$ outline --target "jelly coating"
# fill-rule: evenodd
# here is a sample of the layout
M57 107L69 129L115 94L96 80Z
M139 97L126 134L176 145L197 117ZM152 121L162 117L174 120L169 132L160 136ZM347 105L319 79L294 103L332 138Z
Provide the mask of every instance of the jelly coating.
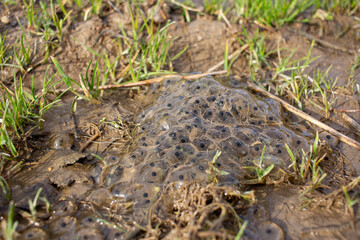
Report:
M152 99L157 95L155 102L145 104L146 108L138 115L136 122L139 131L134 141L135 149L116 164L108 167L108 173L105 179L105 185L110 188L115 197L123 197L135 200L135 206L145 208L155 200L158 190L170 183L197 182L204 182L209 181L210 167L228 173L226 177L219 178L219 184L235 184L240 187L246 171L246 166L254 166L254 161L258 161L265 146L263 162L264 167L273 164L278 168L287 168L291 162L285 146L286 142L294 153L309 149L309 144L307 140L297 134L283 123L279 105L271 99L261 99L245 90L225 87L213 78L203 78L193 81L184 81L178 80L166 81L157 89L150 94ZM222 152L215 164L211 162L217 151Z

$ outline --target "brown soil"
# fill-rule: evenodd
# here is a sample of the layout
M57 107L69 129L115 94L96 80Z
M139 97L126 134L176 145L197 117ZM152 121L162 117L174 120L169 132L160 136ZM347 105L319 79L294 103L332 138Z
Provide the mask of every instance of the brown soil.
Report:
M44 127L29 133L20 145L22 165L14 171L9 169L17 162L8 160L2 174L10 184L15 207L15 220L19 222L16 232L16 239L175 239L226 239L235 237L244 221L248 221L243 237L247 239L360 239L360 219L359 202L352 208L348 207L341 188L360 176L360 158L359 151L304 120L285 111L277 102L263 97L247 89L247 82L250 78L246 51L235 61L229 78L203 78L195 81L171 80L150 86L123 90L106 90L99 106L80 99L75 114L69 113L74 95L68 93L63 96L62 105L46 113ZM343 34L343 30L355 24L355 19L347 16L335 16L333 21L313 20L309 23L294 23L277 30L265 28L246 21L242 25L233 23L231 27L211 16L191 15L192 21L187 24L175 8L165 14L168 20L178 20L171 28L170 35L175 39L169 52L172 56L188 45L188 50L172 63L175 71L181 73L205 72L224 58L225 43L229 42L229 53L235 52L240 46L237 40L243 27L252 35L258 30L264 34L268 52L276 50L278 46L283 49L297 49L294 59L306 56L311 44L303 33L322 40L333 46L316 43L312 51L312 57L318 57L306 71L311 75L318 70L324 71L332 65L328 78L338 79L331 99L336 99L333 109L360 109L358 92L352 89L349 80L350 69L360 48L359 28L351 28ZM113 40L116 33L120 32L119 20L129 32L131 25L125 6L121 14L108 5L102 16L83 21L80 16L66 26L63 43L51 53L61 64L67 74L74 79L85 72L90 59L94 57L79 41L100 53L106 52L111 60L115 59L120 50ZM287 174L291 169L285 143L295 152L303 149L307 152L313 143L316 131L319 131L324 158L320 165L327 175L323 186L313 191L306 192L311 182L310 175L308 181L300 181ZM344 120L339 112L331 111L329 119L325 118L324 113L305 99L303 111L359 142L359 133ZM57 71L51 62L36 64L43 58L41 43L37 55L32 56L34 68L23 76L25 86L30 90L32 78L40 89L46 68L50 66L49 74ZM0 23L1 32L7 31L7 41L11 43L22 34L15 16L26 26L26 20L20 9L13 7L8 24ZM264 145L266 145L264 163L265 167L275 164L274 171L262 181L257 181L256 173L244 167L254 166L253 160L259 159ZM44 200L37 203L38 220L31 219L28 201L33 198L41 186L42 194L51 204L51 212L46 211ZM13 69L6 67L1 73L1 80L9 89L13 87ZM0 192L0 210L1 220L7 216L9 201ZM210 163L217 151L222 152L214 168L230 173L224 176L215 174ZM261 83L270 85L272 93L271 72L258 72L258 78ZM95 134L101 135L81 152L81 147ZM357 183L349 192L351 196L359 197L360 189ZM360 122L360 112L348 113L355 121ZM41 39L28 33L27 38L30 44ZM276 52L269 55L269 63L277 62ZM282 98L295 105L295 101L286 93ZM359 69L355 69L355 80L359 84ZM125 62L119 65L118 73L126 66ZM312 101L321 99L313 96Z

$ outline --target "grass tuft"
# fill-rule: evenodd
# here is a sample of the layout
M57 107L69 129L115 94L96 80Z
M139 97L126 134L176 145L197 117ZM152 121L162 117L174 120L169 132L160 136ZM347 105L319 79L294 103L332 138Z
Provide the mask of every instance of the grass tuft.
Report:
M209 162L209 168L207 171L209 182L218 183L219 179L217 179L221 176L228 175L229 173L223 170L219 170L217 166L218 158L220 157L221 153L221 151L217 151L212 160L210 161Z
M265 167L263 163L264 157L265 155L266 145L264 145L261 156L259 160L254 160L253 162L255 166L247 166L242 168L252 171L255 171L257 178L257 179L248 181L249 184L261 184L265 183L266 178L271 172L274 169L275 165L273 164L271 164Z
M1 223L1 227L4 239L7 240L13 240L14 238L14 234L18 225L18 221L14 221L14 203L12 200L9 205L8 215L7 219L3 219Z
M33 77L32 88L31 94L23 90L23 84L21 76L18 78L14 74L14 90L12 91L3 85L2 88L3 95L0 99L0 114L1 118L0 141L0 147L4 150L10 152L13 157L17 157L18 154L15 146L13 142L14 139L20 140L22 135L25 134L24 125L33 124L40 126L43 122L42 117L44 113L59 103L61 95L57 96L55 100L51 102L47 102L46 97L58 82L52 82L55 76L47 77L49 67L44 75L44 79L42 92L35 94L35 82Z
M11 57L10 53L7 57L7 53L8 45L5 45L5 41L7 32L6 30L3 36L2 36L0 32L0 64L1 68L0 69L3 70L3 64L7 64L6 63L9 59Z

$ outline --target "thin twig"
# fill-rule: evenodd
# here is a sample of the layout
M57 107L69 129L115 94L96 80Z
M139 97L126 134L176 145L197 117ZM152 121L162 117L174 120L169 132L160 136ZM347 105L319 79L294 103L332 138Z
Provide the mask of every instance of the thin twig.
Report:
M346 191L350 191L354 188L358 186L360 181L360 176L359 176L354 179L348 184L345 187ZM331 197L332 199L328 205L327 208L330 208L333 204L335 200L335 197L340 194L343 193L343 189L341 188L329 194L328 197Z
M118 88L127 88L134 87L156 83L158 83L164 80L165 79L174 79L179 78L183 80L192 80L197 79L202 77L218 75L226 74L227 73L224 69L223 71L208 72L200 74L196 74L186 75L185 76L176 74L172 75L164 75L160 77L134 82L122 84L114 85L107 85L99 86L98 90L104 90ZM68 89L60 89L55 92L58 93L64 91ZM79 88L73 90L77 91L83 91L83 89Z
M6 90L7 90L10 95L15 96L15 95L10 89L6 87L4 83L1 81L0 80L0 85L2 85L2 87Z
M73 120L74 128L74 135L75 139L78 139L78 133L77 128L76 117L74 112L72 112L71 115Z
M173 0L171 0L171 4L172 3L181 7L187 10L195 12L202 12L202 10L200 9L193 8L185 5L177 1Z
M128 70L135 60L138 55L140 50L138 50L132 58L130 62L120 73L115 76L118 79L122 77Z
M306 166L304 173L304 179L306 179L308 172L310 168L310 166L311 158L309 157L307 161Z
M360 112L360 109L352 109L348 110L344 109L330 109L335 112L349 113L353 113Z
M92 102L96 104L100 104L100 101L99 101L92 97L92 96L89 91L86 87L82 79L81 74L79 75L79 79L81 86L82 90L87 98Z
M58 4L55 8L55 12L58 13L60 11L61 7L60 3L59 6ZM61 3L65 8L65 4L67 4L68 0L62 0Z
M287 80L292 80L292 78L291 77L281 73L277 76L279 76ZM307 77L311 84L313 84L313 79L309 76L307 76ZM294 80L295 79L301 79L301 76L295 76Z
M355 24L351 27L354 29L360 28L360 23L356 23L358 24Z
M102 131L99 132L91 137L79 150L81 152L82 152L87 148L90 143L91 143L102 134Z
M231 60L232 59L242 52L247 49L249 45L247 44L244 45L236 51L235 52L228 56L228 60ZM212 67L207 70L207 72L211 72L214 71L223 65L225 61L225 59L221 61Z
M314 41L320 44L325 47L327 47L340 51L351 54L357 54L352 50L348 49L331 43L324 40L318 38L307 33L300 31L294 31L289 28L287 28L290 32L294 32L299 35L303 36L309 40Z
M347 122L354 128L358 131L356 132L355 133L360 136L360 124L356 122L356 121L344 112L343 111L342 115L341 115L343 119Z
M360 143L348 137L334 129L319 121L294 107L283 100L268 92L264 90L258 86L253 83L249 83L249 87L254 90L262 94L263 95L273 99L279 102L289 111L319 127L323 129L333 135L337 137L343 142L357 149L358 150L360 150Z
M221 17L225 22L229 29L232 30L233 29L231 24L221 9L219 13L219 14Z
M121 15L121 17L125 18L125 17L121 11L109 0L107 1L108 3L114 10L115 11Z
M260 27L265 29L269 31L275 32L276 31L272 28L265 25L261 23L256 20L254 20L254 23Z

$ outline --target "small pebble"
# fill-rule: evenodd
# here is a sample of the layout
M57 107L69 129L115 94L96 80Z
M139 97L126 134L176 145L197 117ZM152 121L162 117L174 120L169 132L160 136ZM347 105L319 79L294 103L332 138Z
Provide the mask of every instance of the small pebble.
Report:
M10 22L9 18L7 18L9 17L5 15L1 17L1 22L5 24L9 24Z

